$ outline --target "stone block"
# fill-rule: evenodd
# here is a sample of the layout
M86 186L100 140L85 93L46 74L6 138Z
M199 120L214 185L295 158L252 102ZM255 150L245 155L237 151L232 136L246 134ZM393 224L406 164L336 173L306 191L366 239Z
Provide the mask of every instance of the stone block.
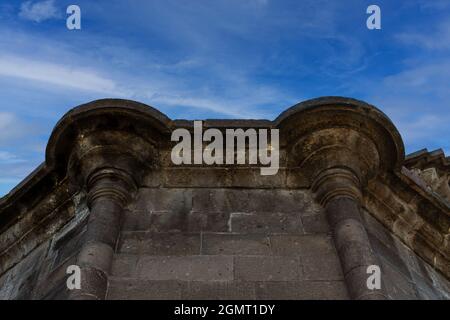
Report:
M141 238L147 233L144 231L122 231L119 240L116 252L120 254L139 254L141 249L141 243L142 239Z
M278 282L271 281L267 282L258 282L255 287L256 289L256 300L309 300L313 299L324 300L334 300L349 299L345 283L342 281L293 281L285 282L287 281Z
M248 190L244 189L210 189L201 188L193 190L192 209L195 212L228 212L239 211L244 212L248 211Z
M308 215L304 216L302 215L301 219L304 231L306 234L323 233L330 233L331 231L327 220L325 214L317 214L313 215Z
M229 231L229 221L230 213L226 212L192 211L188 214L187 223L187 227L189 232L198 232L202 231L213 232L225 232Z
M107 299L112 300L169 300L182 299L182 294L185 290L186 282L178 281L151 281L139 279L140 280L132 279L127 279L109 278L108 294Z
M133 277L137 276L136 271L138 256L131 254L116 254L113 258L111 269L111 275L119 277Z
M126 232L121 235L118 251L122 253L129 253L153 255L196 255L200 254L200 234L189 234L177 232L170 232L166 233L156 232Z
M186 218L188 213L172 211L153 211L150 216L150 226L149 231L156 232L173 232L186 231L187 226L186 223Z
M217 280L233 280L233 258L229 256L144 256L139 258L137 270L138 276L143 279L154 280L196 280L200 281Z
M152 218L151 212L146 211L132 210L124 210L123 213L122 231L145 231L150 229L152 222Z
M343 280L343 275L341 266L339 258L336 254L330 253L331 254L321 255L305 256L301 258L302 266L303 270L303 274L302 278L305 280L329 280L327 281Z
M303 234L303 228L300 217L299 212L291 212L287 213L266 211L265 212L249 213L243 213L235 212L230 214L231 229L230 231L238 233L288 233Z
M245 167L237 168L239 167L230 168L230 176L231 180L230 183L233 187L252 188L279 188L284 186L286 177L286 174L284 169L281 167L276 175L261 175L260 167L245 168Z
M298 257L263 256L235 256L234 274L236 280L249 281L291 281L300 280L301 270L300 262Z
M305 195L302 190L269 189L252 189L248 191L248 199L249 203L248 210L250 212L260 212L269 211L273 212L298 213L302 212Z
M187 214L192 208L192 189L170 188L140 188L135 200L129 207L130 210L153 212L158 211L166 211L178 214Z
M253 282L231 281L188 281L184 293L183 291L182 299L199 300L253 300L256 298L255 291L255 285Z
M202 254L211 255L264 255L270 255L271 252L269 239L266 235L252 234L242 234L220 233L204 233L202 236Z
M322 234L318 234L314 235L271 235L270 238L273 254L277 255L300 256L325 255L336 252L332 238L330 235Z
M208 167L209 168L199 167L172 167L166 169L164 173L165 187L184 187L193 188L191 187L202 188L227 187L231 187L231 180L229 168L218 167L214 168Z

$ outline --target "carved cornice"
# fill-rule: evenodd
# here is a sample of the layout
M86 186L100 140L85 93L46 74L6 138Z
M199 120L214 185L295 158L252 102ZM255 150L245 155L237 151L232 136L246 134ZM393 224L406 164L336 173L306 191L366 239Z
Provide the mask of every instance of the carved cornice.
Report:
M371 214L410 248L423 259L439 271L450 280L450 207L441 201L415 181L415 177L404 170L400 173L396 173L375 179L370 182L365 192L364 205Z
M276 125L280 130L281 142L287 147L291 163L296 164L302 163L305 157L322 148L335 148L339 155L345 157L346 149L354 155L361 164L366 163L367 172L362 171L363 174L367 174L369 178L378 171L399 170L404 160L404 148L402 140L398 131L387 116L375 107L359 100L337 97L325 97L302 102L292 107L283 112L275 121ZM371 163L376 160L380 163ZM372 159L373 155L377 158Z
M427 149L423 149L407 156L405 162L405 167L409 169L411 173L417 177L416 180L420 180L419 184L426 186L424 188L429 190L439 197L450 206L450 157L446 157L442 149L438 149L428 153Z

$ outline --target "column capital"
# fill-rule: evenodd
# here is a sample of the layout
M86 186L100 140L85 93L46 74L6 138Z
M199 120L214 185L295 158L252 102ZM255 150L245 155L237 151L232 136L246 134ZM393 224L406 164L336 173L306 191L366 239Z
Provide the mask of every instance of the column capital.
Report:
M104 167L90 173L86 180L86 185L88 192L88 199L87 197L89 208L96 199L106 197L118 202L121 206L125 206L130 200L132 196L137 190L137 183L131 174L119 169L108 167Z
M361 182L358 176L350 170L346 168L338 168L336 167L323 170L314 179L311 187L316 196L316 199L325 207L330 200L339 197L349 197L359 202L362 198L361 187Z
M303 102L290 108L281 114L275 121L276 125L280 130L280 140L288 156L286 166L299 169L311 185L321 185L324 179L340 177L344 180L351 181L353 186L362 187L372 178L381 173L393 170L400 170L404 157L404 149L402 140L397 130L387 116L375 107L364 102L353 99L338 97L324 97ZM346 169L349 173L344 173Z

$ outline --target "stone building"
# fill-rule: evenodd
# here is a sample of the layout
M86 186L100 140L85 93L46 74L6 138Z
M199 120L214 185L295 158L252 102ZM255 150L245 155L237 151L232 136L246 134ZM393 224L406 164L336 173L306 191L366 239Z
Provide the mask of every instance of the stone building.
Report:
M170 156L172 147L171 132L176 128L193 129L193 121L172 120L149 106L127 100L99 100L74 108L56 124L47 146L45 162L0 201L0 299L450 299L450 216L449 159L440 151L423 150L405 157L402 139L394 125L381 111L366 103L346 98L326 97L303 102L288 109L275 120L204 120L204 128L278 128L280 135L280 169L276 175L261 176L258 165L173 165ZM81 289L69 291L66 285L68 265L78 265L81 269ZM367 288L367 268L372 265L381 267L381 290Z

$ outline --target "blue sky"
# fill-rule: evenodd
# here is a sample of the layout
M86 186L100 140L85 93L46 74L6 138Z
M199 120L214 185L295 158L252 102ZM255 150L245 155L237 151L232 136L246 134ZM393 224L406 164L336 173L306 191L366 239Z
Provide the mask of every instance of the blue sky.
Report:
M364 100L379 107L393 120L403 137L407 153L426 147L430 150L441 147L450 156L450 0L363 1L277 0L104 1L58 0L35 1L1 0L0 6L0 196L5 194L43 161L46 143L54 125L70 108L95 99L110 97L133 99L154 106L172 118L202 119L207 118L274 118L286 108L302 100L327 95L348 96ZM82 15L82 29L71 31L66 28L66 7L71 4L80 5ZM382 30L366 29L366 9L371 3L381 7Z

